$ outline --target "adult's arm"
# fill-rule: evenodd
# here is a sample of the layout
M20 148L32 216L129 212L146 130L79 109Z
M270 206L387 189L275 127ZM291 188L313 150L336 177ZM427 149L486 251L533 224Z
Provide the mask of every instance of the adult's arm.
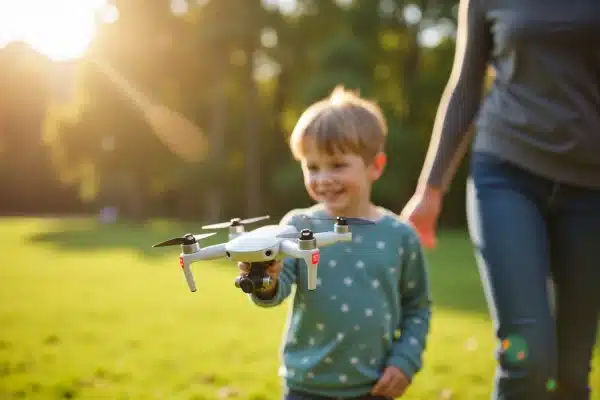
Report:
M469 131L470 126L473 121L481 103L483 85L486 74L491 46L491 35L482 4L483 0L460 0L457 24L457 35L454 59L451 75L445 89L438 108L430 144L419 182L419 189L423 190L432 188L443 192L447 191L451 181L469 146L472 136Z

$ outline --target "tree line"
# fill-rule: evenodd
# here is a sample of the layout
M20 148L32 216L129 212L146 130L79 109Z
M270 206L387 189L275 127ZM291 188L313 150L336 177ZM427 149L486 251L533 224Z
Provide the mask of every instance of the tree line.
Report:
M185 162L164 143L146 114L90 59L53 63L19 43L12 43L0 52L0 212L90 212L108 205L117 207L121 216L138 220L161 217L220 221L234 216L281 215L289 209L311 204L303 188L301 174L287 147L287 138L303 108L341 84L379 102L389 123L388 168L373 190L376 202L399 212L414 190L428 144L437 107L452 66L457 1L442 0L317 0L296 0L294 10L279 7L277 2L256 0L211 0L175 3L168 0L114 0L119 19L102 25L88 52L105 62L152 101L180 114L196 125L207 144L206 156L196 162ZM443 223L455 225L464 223L464 165L457 175L444 207ZM178 138L178 124L172 124L172 138ZM72 80L64 71L74 71Z

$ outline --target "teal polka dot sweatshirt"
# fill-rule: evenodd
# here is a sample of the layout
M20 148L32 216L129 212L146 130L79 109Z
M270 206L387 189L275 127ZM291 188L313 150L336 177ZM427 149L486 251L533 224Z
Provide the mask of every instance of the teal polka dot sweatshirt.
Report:
M411 379L421 368L431 317L429 288L426 263L420 243L413 229L387 210L381 209L384 216L373 225L351 225L353 242L342 242L320 248L321 253L316 291L307 290L307 267L302 259L285 259L275 294L272 299L261 299L255 295L249 296L254 303L263 307L277 307L293 293L293 300L282 347L282 363L279 373L284 381L286 388L318 395L336 397L353 397L369 393L387 366L396 365ZM332 231L334 221L297 218L302 215L326 218L324 210L318 206L303 210L292 210L280 223L293 225L298 229L309 228L316 232Z

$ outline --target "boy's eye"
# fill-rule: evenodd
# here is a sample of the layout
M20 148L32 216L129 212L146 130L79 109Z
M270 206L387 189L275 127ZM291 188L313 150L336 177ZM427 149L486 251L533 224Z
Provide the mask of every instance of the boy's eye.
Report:
M345 162L339 161L341 162L334 162L330 164L323 168L329 169L333 169L333 170L345 168L349 165ZM306 166L307 170L311 172L315 172L320 170L319 166L315 164L307 164Z

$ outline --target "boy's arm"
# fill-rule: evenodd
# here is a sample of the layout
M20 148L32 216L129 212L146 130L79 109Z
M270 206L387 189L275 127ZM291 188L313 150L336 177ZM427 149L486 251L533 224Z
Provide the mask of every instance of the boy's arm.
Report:
M402 271L400 285L402 316L398 327L401 333L399 337L395 339L391 355L388 361L388 365L393 365L401 369L410 380L422 368L423 358L430 326L431 312L431 301L426 261L423 253L423 249L416 233L410 228L410 233L406 238L402 248L401 265Z
M292 287L296 280L297 272L297 266L298 260L290 257L287 257L281 261L283 263L281 272L273 288L269 290L266 290L250 295L251 300L256 304L263 307L273 307L280 304L290 295ZM297 213L296 210L292 210L285 215L280 222L280 225L293 225L294 217Z

